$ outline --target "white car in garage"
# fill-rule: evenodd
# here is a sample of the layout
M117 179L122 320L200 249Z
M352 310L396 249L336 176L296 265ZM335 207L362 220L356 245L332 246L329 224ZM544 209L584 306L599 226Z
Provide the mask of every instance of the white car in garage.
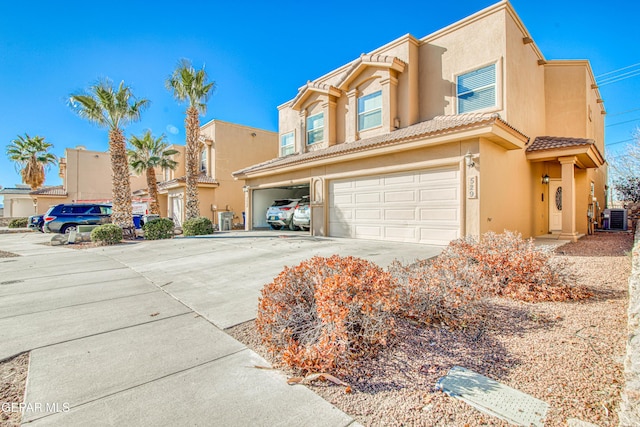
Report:
M310 217L309 196L304 196L298 203L295 209L292 220L294 226L304 230L309 230L310 226Z
M267 210L266 215L266 219L271 228L275 230L279 230L286 226L291 230L296 230L297 228L293 222L293 215L296 207L301 199L276 199L273 203Z

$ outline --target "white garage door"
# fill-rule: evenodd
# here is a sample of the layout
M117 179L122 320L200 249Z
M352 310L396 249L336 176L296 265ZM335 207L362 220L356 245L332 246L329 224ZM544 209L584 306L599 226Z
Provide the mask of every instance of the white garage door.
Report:
M460 169L452 167L370 176L360 178L331 181L329 191L329 232L331 236L445 245L460 236Z

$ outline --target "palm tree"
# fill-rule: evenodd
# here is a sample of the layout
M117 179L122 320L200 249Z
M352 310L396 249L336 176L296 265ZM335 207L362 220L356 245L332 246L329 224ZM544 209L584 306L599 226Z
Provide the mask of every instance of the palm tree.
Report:
M200 216L198 195L197 180L199 173L198 162L199 164L200 145L199 141L200 129L199 114L206 114L206 103L215 87L215 82L208 82L208 77L204 69L195 70L189 60L182 59L166 82L167 89L173 93L174 98L180 102L188 102L185 121L186 135L185 165L186 173L186 220Z
M46 142L44 137L37 136L31 137L25 133L25 136L19 136L15 139L7 146L6 151L8 158L16 163L16 169L21 175L23 183L29 185L33 191L41 187L45 181L45 168L56 164L57 160L56 156L48 151L53 145Z
M166 168L174 170L178 163L170 157L178 154L178 150L168 149L169 145L164 134L157 138L153 137L151 131L147 130L142 137L133 136L128 140L133 148L128 149L127 152L130 166L136 173L140 174L145 173L149 194L151 198L150 211L151 214L160 214L159 210L157 181L155 171L156 167Z
M126 152L126 142L123 131L123 127L132 122L138 121L142 111L148 106L149 101L145 99L137 100L128 86L122 81L116 89L111 80L103 79L92 85L86 92L69 95L69 104L72 110L77 113L80 117L109 130L109 148L112 171L112 198L113 210L111 218L113 223L123 227L133 227L131 196L129 173L129 165Z

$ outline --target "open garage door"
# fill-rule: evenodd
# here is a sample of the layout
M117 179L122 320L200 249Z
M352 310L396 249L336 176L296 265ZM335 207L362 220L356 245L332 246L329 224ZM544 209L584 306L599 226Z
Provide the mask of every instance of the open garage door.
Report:
M251 225L253 229L260 228L269 228L269 225L266 220L266 213L268 208L276 199L295 198L301 198L309 195L309 184L296 185L261 189L254 189L252 192L252 223Z
M446 245L452 240L460 237L461 210L460 205L460 170L456 167L450 167L362 177L357 178L331 181L329 187L329 232L330 236Z

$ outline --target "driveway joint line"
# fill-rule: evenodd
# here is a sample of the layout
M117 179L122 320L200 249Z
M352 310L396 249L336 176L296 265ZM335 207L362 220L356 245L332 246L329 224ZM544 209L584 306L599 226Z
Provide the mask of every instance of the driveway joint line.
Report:
M81 340L83 339L115 332L128 329L161 321L175 318L181 316L185 316L193 313L191 312L184 312L165 317L131 325L124 326L117 328L81 336L82 337L72 338L54 343L41 346L33 348L32 349L23 351L18 354L46 348L70 342Z
M123 296L110 298L101 300L88 302L69 305L56 308L26 313L23 313L11 316L4 317L0 317L0 320L8 319L13 318L35 314L41 313L52 312L68 308L88 305L118 300L132 297L137 296L159 292L156 288L155 290L151 290L134 294L127 295Z
M9 297L15 295L25 295L33 293L37 293L48 292L58 290L76 288L85 286L89 286L98 284L114 282L125 280L125 278L119 278L117 279L112 279L99 281L88 283L60 287L47 289L34 290L23 292L14 293L5 295L0 295L0 299L2 298ZM125 270L123 269L131 270L124 267L123 268L119 268L116 270ZM132 271L135 273L139 275L136 271ZM23 279L22 282L26 282ZM0 286L0 290L2 289Z
M252 352L252 350L245 346L243 348L201 363L163 375L153 379L116 391L89 400L75 405L70 409L72 410L110 397L116 395L165 379L186 372L196 369L205 365L213 363L243 352ZM58 413L52 413L31 419L24 424L26 424L51 416L58 415Z
M44 278L53 277L68 276L75 273L65 273L61 274L50 274L43 276L37 276L33 277L33 276L28 277L29 280L35 279L39 279ZM109 268L97 270L90 270L84 271L77 274L92 273L98 273L98 272L114 270L120 269L120 267L116 268ZM125 265L125 266L121 268L127 268L129 267ZM101 260L99 260L95 262L101 262ZM123 266L125 264L119 263Z

